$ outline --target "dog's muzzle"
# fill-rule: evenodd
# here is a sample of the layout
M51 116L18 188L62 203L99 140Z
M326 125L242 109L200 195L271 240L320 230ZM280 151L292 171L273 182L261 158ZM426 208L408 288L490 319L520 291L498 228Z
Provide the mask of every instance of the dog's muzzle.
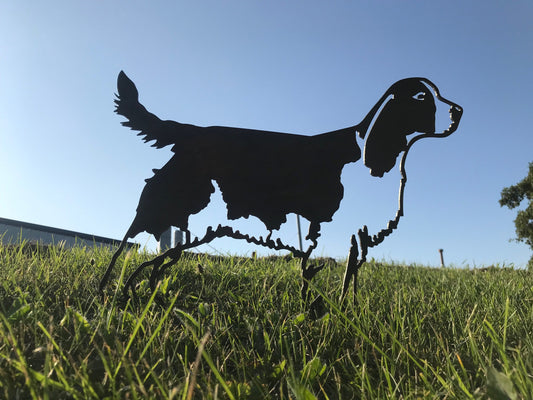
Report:
M460 121L463 113L463 108L460 106L444 98L436 91L436 97L442 102L450 106L449 113L451 122L448 128L441 133L435 133L435 136L445 137L450 135L457 130Z

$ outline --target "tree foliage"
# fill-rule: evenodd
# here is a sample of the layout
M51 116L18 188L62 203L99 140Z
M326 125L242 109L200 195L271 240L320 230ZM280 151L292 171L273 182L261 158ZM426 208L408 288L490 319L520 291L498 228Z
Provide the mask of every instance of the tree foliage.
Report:
M533 161L529 165L529 173L525 178L516 184L505 188L502 190L499 202L502 207L507 206L510 210L520 206L520 205L525 199L528 202L527 207L523 210L519 210L515 220L514 219L516 230L517 240L528 244L533 251ZM530 268L533 268L533 256L529 262Z

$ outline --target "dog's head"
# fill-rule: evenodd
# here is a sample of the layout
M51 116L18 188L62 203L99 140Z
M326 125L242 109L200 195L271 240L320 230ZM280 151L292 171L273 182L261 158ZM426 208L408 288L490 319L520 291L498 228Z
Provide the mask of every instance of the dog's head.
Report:
M457 129L462 113L462 108L440 96L438 89L432 82L425 78L408 78L397 82L390 87L357 128L360 137L364 139L366 137L364 149L364 163L370 170L371 175L381 177L392 169L399 154L410 147L414 142L424 137L446 137ZM433 94L441 102L449 106L451 123L447 129L439 133L435 133L435 117L436 107ZM423 133L408 141L407 136L416 132Z

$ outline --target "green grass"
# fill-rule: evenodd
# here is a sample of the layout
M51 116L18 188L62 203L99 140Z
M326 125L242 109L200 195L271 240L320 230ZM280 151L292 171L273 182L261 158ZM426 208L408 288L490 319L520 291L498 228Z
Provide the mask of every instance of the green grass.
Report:
M96 288L112 253L100 250L50 248L29 252L19 248L0 248L0 398L86 399L205 398L236 399L280 398L285 399L373 399L392 398L415 399L532 399L533 391L533 276L528 271L494 267L481 271L462 269L438 269L369 263L362 268L356 305L350 297L345 312L339 311L337 303L343 266L326 268L312 284L315 296L320 289L328 299L330 312L316 322L308 318L299 294L300 280L297 260L228 258L217 259L188 256L167 272L154 297L147 287L147 281L140 282L137 301L124 303L117 288L121 272L126 275L151 255L132 253L119 260L114 278L103 299ZM204 267L204 273L198 273L198 262Z

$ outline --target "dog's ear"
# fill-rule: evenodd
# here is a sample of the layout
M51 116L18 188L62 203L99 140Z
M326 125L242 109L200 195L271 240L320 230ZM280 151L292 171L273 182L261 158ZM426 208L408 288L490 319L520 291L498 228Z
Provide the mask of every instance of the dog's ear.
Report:
M398 156L407 146L407 136L417 131L424 133L433 133L435 129L435 105L433 97L429 89L419 79L411 78L397 82L390 87L357 128L360 138L366 138L364 149L364 164L370 168L371 175L381 177L395 165Z
M391 98L386 102L373 124L369 132L365 142L363 158L365 165L369 168L372 176L382 177L384 173L390 171L395 164L398 156L407 146L407 135L411 134L415 131L405 126L402 114L397 99Z

